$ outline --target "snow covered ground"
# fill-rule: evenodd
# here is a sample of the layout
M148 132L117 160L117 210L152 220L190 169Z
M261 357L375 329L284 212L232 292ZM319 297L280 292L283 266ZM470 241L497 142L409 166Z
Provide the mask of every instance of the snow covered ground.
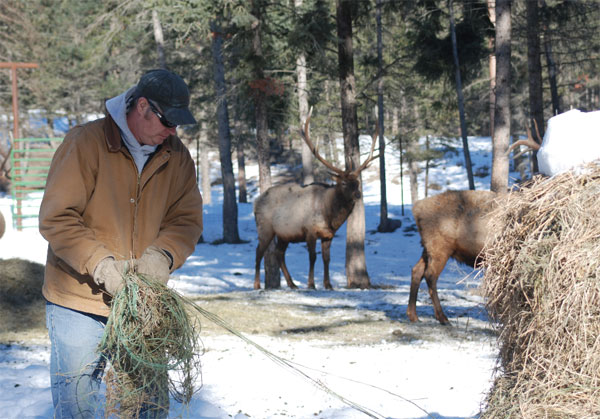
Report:
M212 245L208 243L222 237L220 185L213 188L213 204L204 208L205 222L204 243L199 245L183 267L174 273L169 284L186 295L202 295L214 293L237 293L259 299L264 303L282 304L293 302L309 307L323 307L323 316L338 309L350 310L353 316L381 316L392 323L387 337L368 344L341 342L337 340L290 338L284 334L253 334L248 337L270 351L290 361L303 372L346 399L365 408L372 417L399 418L471 418L477 415L492 381L497 351L496 340L487 320L482 299L473 292L479 281L468 268L450 261L438 283L440 298L452 325L444 328L435 321L425 284L421 288L417 309L421 320L417 326L409 324L405 314L410 282L410 269L421 253L418 234L408 228L414 225L410 211L410 198L407 173L404 180L404 216L400 191L398 153L387 147L386 157L389 216L402 220L403 226L394 233L381 234L375 231L379 222L379 187L376 164L365 173L366 239L366 257L371 283L383 287L364 291L344 289L345 225L338 231L331 247L331 269L333 292L322 291L322 262L318 258L315 275L318 291L306 291L308 254L304 245L291 244L286 255L289 269L301 290L292 293L282 280L282 290L266 292L252 290L256 236L251 204L239 204L239 235L249 243L234 245ZM221 334L210 333L202 337L205 352L202 356L203 387L187 407L173 402L170 415L194 418L362 418L368 416L310 382L304 377L271 361L262 352L225 331ZM36 345L15 343L0 346L0 418L53 418L48 372L49 356L48 341ZM0 259L17 257L44 264L46 244L36 229L14 230L10 214L11 196L0 197L0 210L7 220L7 232L0 242ZM460 148L458 153L448 153L430 173L430 180L447 189L466 189L468 185ZM474 169L482 175L476 178L476 189L489 189L489 168L491 164L491 142L489 138L469 138ZM256 168L249 167L249 176L256 176Z

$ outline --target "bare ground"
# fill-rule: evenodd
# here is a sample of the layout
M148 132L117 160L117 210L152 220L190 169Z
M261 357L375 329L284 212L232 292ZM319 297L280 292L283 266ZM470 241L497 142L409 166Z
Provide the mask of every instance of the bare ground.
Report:
M266 291L244 291L198 296L193 297L193 301L204 309L218 316L234 329L250 337L254 335L266 335L291 340L315 340L328 341L334 344L364 345L394 341L410 344L414 343L453 340L486 340L495 334L481 309L476 304L451 318L452 326L442 326L428 313L422 314L419 323L409 323L405 316L406 302L390 304L390 300L405 298L403 294L392 288L364 291L339 290L333 291L286 290ZM43 265L19 259L0 260L0 344L17 343L32 344L48 342L45 320L45 302L41 294L43 278ZM218 335L229 334L226 330L201 316L202 335Z
M358 292L339 290L334 292L322 291L285 291L237 292L196 297L194 301L206 310L217 315L228 323L235 329L247 334L264 334L294 340L326 340L336 344L350 344L365 345L379 343L386 341L400 341L408 344L420 341L443 341L448 339L467 340L487 339L495 333L489 323L478 313L479 309L452 320L453 326L442 326L432 317L425 315L416 323L409 323L405 315L405 305L397 306L382 302L394 290L366 291L361 292L378 292L383 298L367 298L371 301L356 305L354 300L362 297ZM207 320L202 318L202 334L224 334L223 329Z

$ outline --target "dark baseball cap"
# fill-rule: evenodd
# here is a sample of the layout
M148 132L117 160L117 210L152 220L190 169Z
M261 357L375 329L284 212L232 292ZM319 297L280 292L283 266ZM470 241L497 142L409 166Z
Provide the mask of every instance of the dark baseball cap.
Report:
M181 77L176 74L164 69L155 69L143 74L136 87L135 94L135 98L144 97L152 101L157 104L167 120L174 125L184 125L197 123L195 119L188 108L190 101L189 89Z

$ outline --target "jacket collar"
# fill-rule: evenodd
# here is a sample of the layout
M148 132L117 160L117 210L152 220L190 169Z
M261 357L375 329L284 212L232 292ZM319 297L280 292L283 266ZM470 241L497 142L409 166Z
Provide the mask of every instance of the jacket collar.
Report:
M105 136L107 142L108 148L110 152L116 152L120 150L122 146L122 142L121 138L120 131L117 125L114 121L111 115L107 111L105 118L104 128Z

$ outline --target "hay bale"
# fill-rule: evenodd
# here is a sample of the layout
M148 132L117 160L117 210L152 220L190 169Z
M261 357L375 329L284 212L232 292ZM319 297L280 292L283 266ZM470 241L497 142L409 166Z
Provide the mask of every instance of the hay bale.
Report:
M600 207L597 202L600 196L600 167L591 164L580 176L567 172L549 179L536 176L522 191L509 193L492 218L492 230L498 233L484 248L485 270L482 285L491 317L497 321L500 347L499 374L489 395L482 418L520 417L525 418L571 418L600 417Z

